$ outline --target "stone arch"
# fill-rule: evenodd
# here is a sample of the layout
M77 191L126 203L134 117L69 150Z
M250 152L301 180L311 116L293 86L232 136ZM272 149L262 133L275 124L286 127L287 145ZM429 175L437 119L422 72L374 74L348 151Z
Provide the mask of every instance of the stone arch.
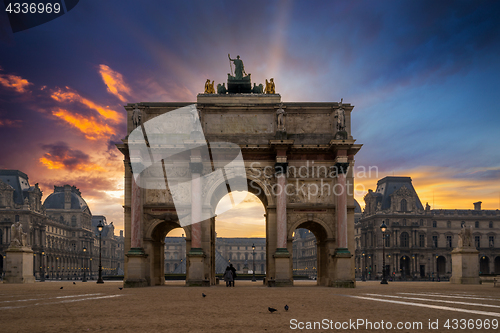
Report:
M489 274L489 263L490 261L488 256L484 255L480 257L480 273L483 274Z
M317 285L322 286L328 286L333 277L330 276L330 270L331 260L329 260L331 250L335 245L333 234L333 231L325 222L318 218L308 219L310 218L304 218L290 225L288 233L289 244L293 238L293 233L296 229L301 228L307 229L313 233L316 239L316 247ZM293 258L293 253L292 248L288 250L291 252ZM293 271L293 259L291 262Z
M148 227L144 232L144 247L150 259L149 276L150 281L147 282L151 285L163 285L165 281L165 268L164 264L165 260L164 245L164 240L167 234L172 230L177 228L181 228L184 230L186 237L186 253L188 250L188 242L190 242L191 236L191 226L181 227L178 220L174 220L171 215L166 218L167 219L153 218Z
M264 206L266 210L268 205L274 205L274 199L270 192L269 188L259 179L251 179L246 176L247 188L231 188L229 192L236 191L240 191L246 190L251 193L258 197ZM227 189L226 184L224 180L218 180L220 181L213 183L207 191L206 200L203 205L209 205L215 212L215 209L220 200L227 194ZM242 176L238 178L243 179Z

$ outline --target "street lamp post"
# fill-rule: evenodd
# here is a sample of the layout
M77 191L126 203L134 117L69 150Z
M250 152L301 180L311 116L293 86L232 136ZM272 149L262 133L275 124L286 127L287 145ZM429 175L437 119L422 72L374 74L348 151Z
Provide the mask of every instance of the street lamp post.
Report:
M45 253L46 252L42 251L41 262L41 267L40 265L41 272L40 281L43 282L45 281Z
M363 263L362 278L361 280L364 281L366 281L366 275L365 277L366 271L366 263L365 252L363 252L362 255L363 259L362 260Z
M84 272L82 282L87 282L86 273L86 251L87 251L86 247L83 247L84 258L83 259L84 263L83 266Z
M252 257L253 261L253 273L252 282L256 282L255 271L255 246L256 245L252 244L253 258Z
M388 284L387 280L386 279L386 275L385 254L385 233L387 229L387 227L384 221L383 221L380 227L381 230L383 235L383 275L382 279L381 284Z
M102 221L99 221L99 223L97 226L97 228L99 232L99 259L98 278L97 283L100 284L104 283L103 279L102 278L102 263L101 258L102 246L102 234L103 226Z

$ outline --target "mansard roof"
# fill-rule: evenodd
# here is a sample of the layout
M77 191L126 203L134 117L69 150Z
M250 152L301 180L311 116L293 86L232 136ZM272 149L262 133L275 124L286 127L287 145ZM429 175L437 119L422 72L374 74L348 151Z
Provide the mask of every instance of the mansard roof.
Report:
M389 209L391 205L391 195L396 192L401 190L401 192L406 191L401 187L405 187L410 193L415 195L416 205L417 209L424 209L422 204L412 184L411 177L401 177L389 176L382 179L377 182L377 190L374 192L380 196L377 200L377 202L381 202L381 209L384 210Z
M25 202L24 201L25 196L24 191L28 191L30 187L28 180L28 176L24 173L18 170L0 170L0 180L4 183L11 186L14 190L14 203L21 205Z

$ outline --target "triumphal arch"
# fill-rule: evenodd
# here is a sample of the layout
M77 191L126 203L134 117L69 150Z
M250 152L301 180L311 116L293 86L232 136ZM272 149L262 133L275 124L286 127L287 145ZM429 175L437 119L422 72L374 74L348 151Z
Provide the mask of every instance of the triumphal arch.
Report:
M251 85L250 75L244 72L242 60L231 59L235 66L235 75L228 74L227 85L206 81L204 93L198 95L196 103L169 103L145 102L125 105L128 117L127 135L117 147L124 154L125 170L125 269L124 286L129 287L164 285L164 238L173 228L183 228L186 236L186 286L207 286L216 284L215 267L215 208L222 197L234 191L250 191L261 200L266 212L266 283L270 286L293 286L293 261L292 244L294 229L307 228L316 236L317 246L318 285L337 287L354 287L354 217L353 178L354 156L361 147L351 136L351 113L354 106L341 102L285 102L275 90L274 80L266 81L265 85Z

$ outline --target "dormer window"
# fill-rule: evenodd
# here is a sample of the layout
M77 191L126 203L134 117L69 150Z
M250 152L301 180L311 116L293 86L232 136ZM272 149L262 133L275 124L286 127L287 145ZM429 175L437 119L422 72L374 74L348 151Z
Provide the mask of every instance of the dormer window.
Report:
M400 211L406 212L407 210L407 201L404 199L402 199L400 203Z

